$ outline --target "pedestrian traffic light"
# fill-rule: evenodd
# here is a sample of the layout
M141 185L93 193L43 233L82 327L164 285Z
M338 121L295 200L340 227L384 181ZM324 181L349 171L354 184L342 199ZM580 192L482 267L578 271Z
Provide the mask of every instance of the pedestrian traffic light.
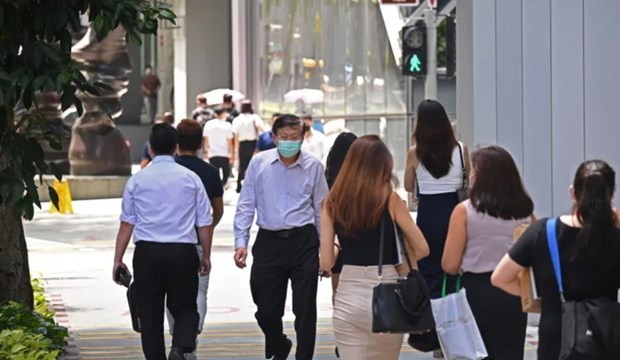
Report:
M446 75L449 79L454 76L456 71L456 28L455 19L452 15L445 18L446 24Z
M402 73L406 76L425 76L427 72L427 45L426 28L423 21L418 21L415 25L403 27L401 32L402 44Z

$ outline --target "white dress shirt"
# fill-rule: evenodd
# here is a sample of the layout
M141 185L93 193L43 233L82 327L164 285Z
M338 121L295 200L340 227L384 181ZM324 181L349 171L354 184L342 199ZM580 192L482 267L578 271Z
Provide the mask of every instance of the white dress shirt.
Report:
M276 148L262 152L254 156L249 165L237 206L234 222L235 248L247 247L249 242L249 231L257 212L257 225L261 228L269 230L286 230L314 223L318 232L320 228L320 219L323 201L328 193L328 189L321 162L314 156L302 151L297 161L290 166L286 167L280 158Z
M172 156L156 156L150 165L132 176L127 182L123 196L120 221L134 225L134 242L143 241L166 243L197 243L196 227L204 227L212 224L211 206L200 178L192 171L176 163Z
M315 156L320 160L323 160L325 154L324 150L325 146L325 138L324 134L320 133L320 132L311 128L310 131L310 135L306 138L304 140L302 144L302 151L305 151Z

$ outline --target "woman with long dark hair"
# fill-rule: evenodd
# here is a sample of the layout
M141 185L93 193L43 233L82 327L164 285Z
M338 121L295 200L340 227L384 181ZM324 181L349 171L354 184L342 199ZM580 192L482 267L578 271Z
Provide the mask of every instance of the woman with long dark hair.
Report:
M416 260L428 256L428 246L422 234L413 221L403 201L393 190L392 183L393 158L385 145L376 135L365 135L356 140L348 152L341 170L324 204L321 219L321 236L320 257L321 269L329 274L335 262L334 246L336 234L342 247L343 267L335 299L333 319L335 336L341 358L348 360L382 359L387 360L398 359L403 340L403 334L376 334L372 332L372 297L373 287L382 282L393 282L399 278L395 265L400 263L395 228L399 227L412 247ZM380 237L384 236L383 276L379 277L378 272Z
M573 203L573 210L571 214L560 216L556 224L556 233L563 278L564 297L567 301L592 299L602 297L617 301L620 284L620 232L617 215L612 206L612 202L615 190L615 172L608 164L600 160L590 160L581 164L577 170L570 192ZM531 267L542 303L542 309L539 330L538 360L558 360L560 350L562 321L561 309L561 300L549 252L546 231L547 219L542 219L529 227L501 261L492 276L492 284L517 297L521 292L518 276L523 269Z
M463 167L468 177L469 171L469 159L467 147L456 139L451 123L442 105L434 100L425 100L418 105L416 125L413 137L415 144L408 151L404 180L404 186L407 191L414 192L417 187L418 199L418 209L416 222L428 242L430 249L430 255L419 263L419 269L426 281L431 294L431 298L438 298L441 293L441 281L443 273L441 263L450 217L454 208L460 202L457 192L463 185ZM454 283L452 277L449 282Z
M232 120L232 129L235 136L234 140L236 147L236 152L239 162L239 168L236 192L240 193L247 168L252 157L254 155L259 135L264 130L264 124L261 118L254 113L251 101L245 99L241 104L239 115Z
M498 146L489 146L473 152L472 159L470 199L464 201L457 205L452 214L442 260L442 266L445 272L452 274L462 273L462 284L466 291L467 298L486 347L488 354L487 360L523 360L527 320L526 314L522 312L520 298L505 293L491 285L491 275L499 262L513 244L513 232L518 226L532 223L534 204L524 187L518 169L511 155L504 149Z
M331 149L327 157L326 163L325 174L328 186L331 189L340 171L345 158L352 144L358 138L355 134L348 132L343 132L337 136ZM336 261L332 273L331 281L332 283L333 296L335 296L339 279L339 275L343 267L341 253L336 254ZM338 249L339 244L335 243Z

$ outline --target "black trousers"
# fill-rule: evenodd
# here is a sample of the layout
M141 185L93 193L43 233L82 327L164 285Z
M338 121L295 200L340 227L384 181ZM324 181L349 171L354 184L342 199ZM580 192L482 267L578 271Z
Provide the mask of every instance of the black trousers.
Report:
M253 261L250 281L252 296L257 308L256 317L258 324L265 335L266 358L270 358L275 355L281 355L286 349L286 336L283 332L283 318L289 278L291 280L293 311L295 315L295 328L297 339L296 360L312 360L315 344L317 315L316 300L318 281L318 269L319 265L318 252L319 243L317 231L313 224L291 230L287 233L268 231L263 229L259 230L255 244L252 249Z
M240 141L239 146L239 177L237 183L237 188L239 192L241 188L241 181L245 178L245 174L248 167L251 159L256 149L257 141L253 140L254 141Z
M522 312L520 298L509 294L493 286L490 281L491 273L474 274L466 272L462 277L463 286L466 290L467 299L479 329L489 355L485 360L523 360L526 334L527 314Z
M222 171L222 176L221 180L223 185L226 185L227 182L231 172L231 167L230 162L228 157L211 157L208 162L218 170L218 173L220 173L220 168Z
M135 297L140 315L142 347L146 360L166 360L166 355L164 339L164 299L168 299L166 305L174 317L175 321L173 332L172 346L182 348L189 353L195 349L199 317L197 310L196 300L198 289L198 273L199 261L194 244L159 243L139 241L136 245L133 258L134 284Z

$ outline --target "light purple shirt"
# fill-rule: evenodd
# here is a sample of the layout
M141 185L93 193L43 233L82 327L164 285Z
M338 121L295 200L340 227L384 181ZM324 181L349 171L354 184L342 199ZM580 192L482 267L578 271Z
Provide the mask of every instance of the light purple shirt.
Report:
M211 206L200 178L192 171L176 163L172 156L156 156L148 166L131 177L126 184L123 196L120 221L134 225L134 242L145 241L168 243L186 243L197 244L197 237L195 227L207 226L212 224Z
M248 167L236 211L234 222L235 248L248 247L249 241L249 232L254 219L255 211L257 215L257 225L261 228L269 230L285 230L310 224L314 224L319 232L322 202L328 193L328 189L321 162L315 157L302 151L297 161L287 168L279 157L277 149L271 149L260 153L254 156Z

